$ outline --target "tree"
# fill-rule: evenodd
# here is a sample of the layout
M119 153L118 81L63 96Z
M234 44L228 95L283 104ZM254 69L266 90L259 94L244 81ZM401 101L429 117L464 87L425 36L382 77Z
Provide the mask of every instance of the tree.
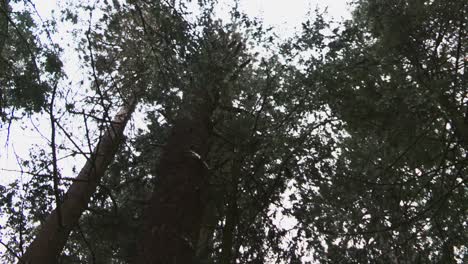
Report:
M81 215L86 208L100 181L107 168L112 161L124 138L123 133L126 126L136 106L137 100L137 95L129 99L106 129L95 149L68 190L60 204L60 206L50 213L46 220L41 226L39 232L21 259L21 262L30 263L55 263L64 246L72 229L75 228Z
M46 263L57 262L72 230L77 227L78 221L94 194L101 179L117 152L124 139L124 131L140 97L147 87L149 80L139 80L135 73L139 66L145 64L141 61L146 57L142 54L130 61L126 59L131 51L123 55L116 56L115 50L108 50L101 43L93 44L91 38L95 41L116 41L116 45L129 44L139 44L130 39L116 39L112 33L123 35L122 28L119 28L120 32L114 32L104 35L98 33L94 34L90 31L86 32L89 52L87 57L91 67L91 72L95 88L104 109L103 120L108 119L108 110L104 104L105 97L102 90L104 86L112 85L117 86L116 82L100 78L105 73L111 73L123 58L117 69L124 79L130 73L133 80L132 87L128 84L129 80L125 79L120 91L116 91L124 94L129 94L127 98L123 98L123 105L113 120L108 123L93 152L89 155L85 164L62 200L56 194L57 205L56 209L52 211L41 226L40 230L22 258L20 262L33 263ZM115 17L110 18L104 17L102 22L115 22ZM118 16L122 20L116 23L121 23L125 21L128 14ZM105 68L101 68L106 61L111 63ZM141 70L137 74L145 75L145 71ZM120 27L114 23L113 27ZM55 158L52 164L56 164ZM97 56L93 53L97 51ZM109 62L111 58L115 59Z
M29 5L28 1L14 1L22 4L16 3L15 8L12 7L9 0L2 0L0 3L0 77L0 115L2 119L2 123L20 118L22 115L43 110L47 103L47 95L57 78L61 76L61 71L62 63L59 58L60 49L52 43L41 43L39 36L35 31L41 29L47 32L54 30L53 26L36 25L33 15L34 6Z
M187 49L194 52L187 57L186 77L188 81L180 88L183 94L182 105L176 117L157 169L157 183L146 214L144 227L145 233L143 237L140 256L135 260L139 263L189 263L195 261L197 243L205 204L204 197L206 191L209 174L209 167L205 160L210 147L209 140L213 128L212 117L221 100L229 100L228 95L229 87L235 82L236 74L246 65L241 60L243 44L235 32L228 32L207 18L200 41L195 40Z
M342 139L339 149L342 154L331 171L321 173L329 182L323 181L314 187L320 189L317 196L311 189L302 193L303 200L312 199L308 204L298 204L297 213L307 211L314 212L303 219L303 227L311 233L320 233L328 248L316 243L314 249L322 253L316 256L324 262L336 263L344 259L361 263L414 263L433 262L454 263L466 258L466 232L464 227L466 191L466 149L462 120L466 118L465 77L466 61L462 63L465 31L465 3L461 1L357 1L353 20L345 22L343 28L331 29L332 34L327 36L314 24L306 24L302 45L308 46L320 37L329 50L323 57L325 63L309 60L309 82L322 87L322 100L328 104L335 115L345 122L345 128L349 136Z
M62 263L352 263L461 263L466 260L466 144L465 37L465 4L461 1L395 1L364 0L355 2L352 20L337 23L329 21L318 11L304 24L302 34L283 42L257 20L249 18L234 6L229 20L216 19L216 1L199 1L197 8L184 1L105 1L96 6L80 5L65 12L69 19L78 21L87 13L103 15L84 30L78 50L88 68L90 92L80 112L77 105L66 107L68 115L95 119L102 128L118 124L107 122L117 103L133 108L136 101L128 101L137 86L139 100L144 110L146 126L119 146L109 141L112 151L101 156L106 164L84 194L83 200L55 250L48 254L50 260ZM44 220L54 200L66 203L70 196L62 196L56 187L64 187L65 177L53 183L55 162L39 152L27 165L34 174L26 191L7 191L5 204L16 205L15 197L24 197L20 212L3 211L18 220L9 229L40 238L54 233L33 225ZM33 239L26 235L18 241L10 234L7 246L16 254ZM48 217L53 230L62 230L57 223L68 215L65 209ZM61 130L64 121L49 111ZM124 142L123 122L118 129L120 142ZM51 174L47 177L37 177L43 168ZM75 180L69 190L83 185ZM91 146L87 129L83 139ZM60 101L65 94L52 92ZM58 154L65 147L57 143ZM32 256L28 250L24 258Z

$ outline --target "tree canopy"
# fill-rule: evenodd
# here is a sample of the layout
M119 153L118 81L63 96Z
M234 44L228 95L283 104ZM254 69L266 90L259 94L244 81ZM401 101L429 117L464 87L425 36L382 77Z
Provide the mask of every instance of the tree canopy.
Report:
M259 19L246 16L235 3L224 19L218 16L219 1L114 1L67 2L58 15L46 20L39 16L32 1L2 1L0 11L0 111L3 125L35 117L42 124L34 129L45 141L30 148L30 155L16 157L18 169L4 168L0 173L6 183L0 186L0 214L2 261L10 263L465 263L468 259L467 186L468 164L468 88L465 75L467 67L467 2L462 0L356 0L351 4L352 16L349 20L330 20L322 9L313 11L292 38L282 39ZM56 42L57 27L65 27L74 40L71 46ZM62 68L73 65L84 77L78 81ZM21 140L21 135L8 135L10 142ZM75 62L66 62L67 54L76 54ZM9 134L9 127L0 133Z

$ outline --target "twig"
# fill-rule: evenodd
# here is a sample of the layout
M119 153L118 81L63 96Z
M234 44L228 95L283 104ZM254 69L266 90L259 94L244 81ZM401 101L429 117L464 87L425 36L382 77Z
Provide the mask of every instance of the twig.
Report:
M88 248L90 252L92 260L92 263L95 264L96 262L96 258L94 250L91 245L90 243L84 234L84 232L82 230L80 225L77 225L77 228L79 233L83 239L84 242Z
M6 248L11 254L19 260L19 263L26 263L15 253L16 252L12 249L6 244L2 241L0 239L0 244Z

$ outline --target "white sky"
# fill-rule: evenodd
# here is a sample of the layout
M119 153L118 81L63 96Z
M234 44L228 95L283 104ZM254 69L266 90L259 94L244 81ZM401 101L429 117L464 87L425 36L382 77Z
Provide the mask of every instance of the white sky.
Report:
M327 8L328 14L335 19L346 18L350 17L349 9L347 4L348 0L239 0L241 10L242 10L251 16L263 18L265 23L269 25L274 25L282 29L288 30L290 33L304 21L309 10L313 10L318 6L320 9ZM33 0L37 8L42 15L46 16L59 4L64 1L56 0ZM233 4L233 0L218 0L223 4L225 3L229 5Z
M329 15L337 19L342 17L349 18L349 12L347 9L347 0L269 0L241 0L240 3L241 8L250 15L255 16L262 17L267 24L274 25L287 28L287 29L292 30L297 27L304 21L309 10L313 11L317 6L321 9L328 7L328 11Z

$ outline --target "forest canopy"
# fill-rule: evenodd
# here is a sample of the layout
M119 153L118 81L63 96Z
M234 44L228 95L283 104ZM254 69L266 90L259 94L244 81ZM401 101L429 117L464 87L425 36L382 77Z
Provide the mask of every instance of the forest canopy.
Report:
M50 17L42 17L33 0L0 0L0 138L2 142L0 177L0 258L2 263L153 263L157 264L200 263L468 263L468 86L465 75L468 63L467 2L463 0L355 0L350 3L350 19L331 19L323 8L309 11L299 30L284 38L260 19L246 14L239 7L239 1L192 0L125 0L61 1ZM27 149L26 155L16 152L15 147Z

